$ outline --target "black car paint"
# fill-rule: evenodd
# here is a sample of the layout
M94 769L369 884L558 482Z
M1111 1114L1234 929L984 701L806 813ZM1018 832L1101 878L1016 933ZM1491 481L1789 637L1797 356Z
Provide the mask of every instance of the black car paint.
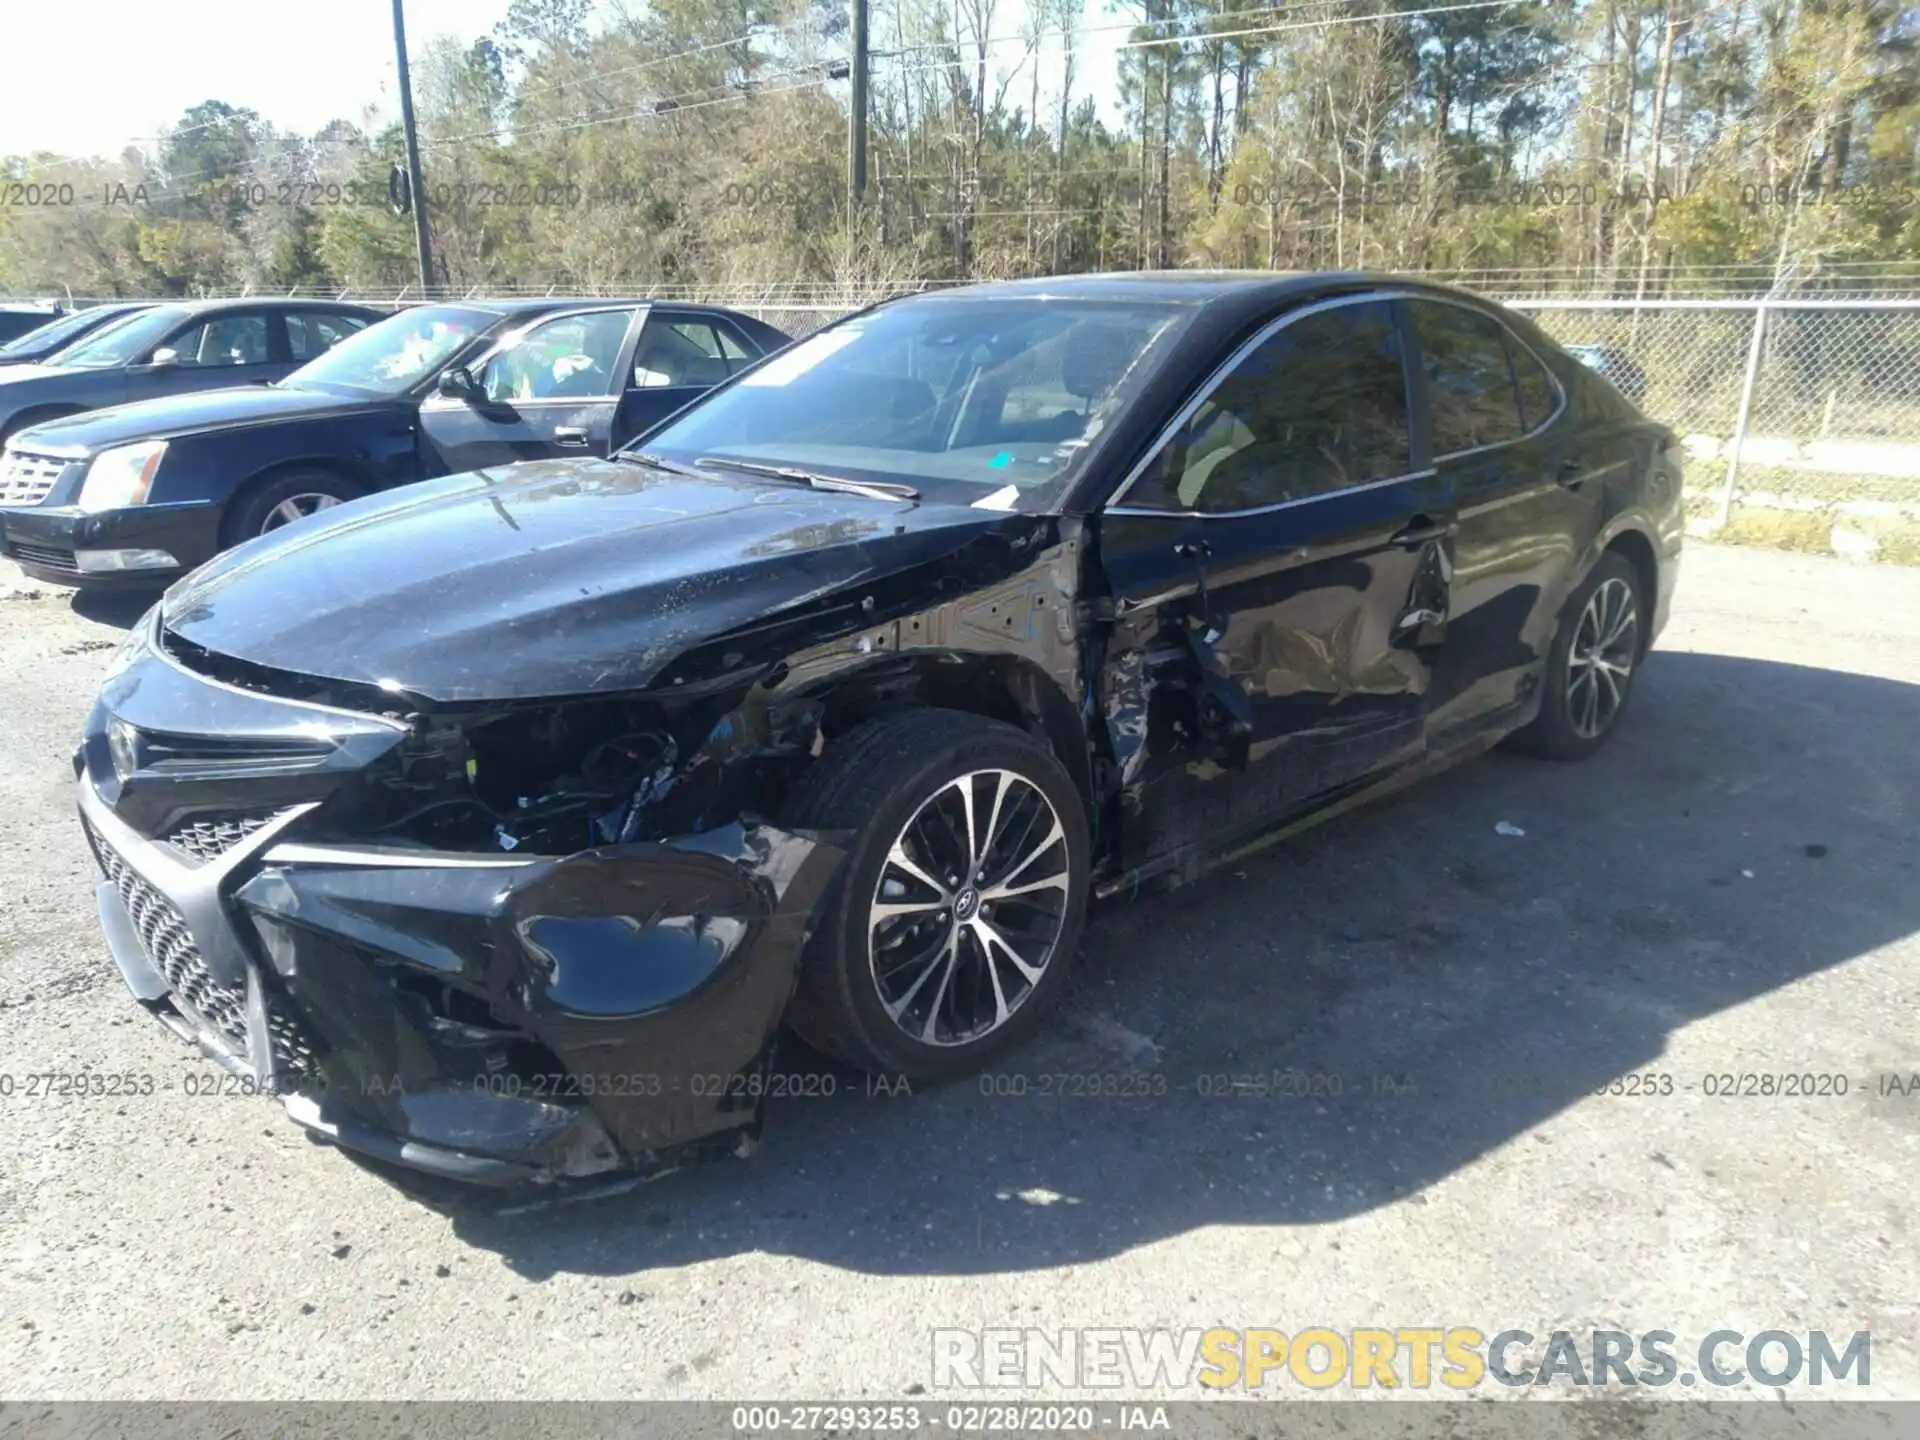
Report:
M7 344L27 336L62 316L64 310L54 306L17 306L0 306L0 344Z
M1490 744L1533 712L1551 622L1580 577L1613 545L1643 570L1656 634L1669 608L1682 531L1669 432L1622 407L1569 407L1511 464L1431 465L1421 436L1410 481L1240 517L1204 519L1105 505L1195 387L1274 315L1343 293L1443 293L1367 276L1292 279L1047 281L992 288L1001 295L1084 289L1195 294L1196 323L1057 514L1026 515L808 491L719 472L702 480L623 462L538 465L511 478L461 477L339 509L283 539L251 543L178 588L141 626L91 714L78 764L83 810L138 856L196 811L274 810L279 818L234 846L226 908L199 923L248 934L248 987L292 998L315 1040L326 1085L269 1043L264 999L242 1055L175 1013L222 1062L292 1088L295 1117L346 1144L447 1174L502 1183L656 1168L756 1129L807 919L843 857L847 837L782 830L780 788L865 715L919 703L989 713L1045 738L1085 796L1098 838L1096 892L1109 895L1261 843ZM368 840L363 792L446 737L613 696L674 716L686 741L610 841L564 855ZM1382 650L1327 647L1329 608L1401 616L1439 607ZM103 924L137 995L166 1012L113 890L104 888ZM115 779L109 729L116 719L162 738L123 786ZM1495 312L1547 361L1570 398L1586 374L1518 318ZM1285 684L1249 684L1248 655L1279 656ZM339 733L324 758L283 749ZM1435 531L1395 543L1411 513Z
M153 302L116 302L45 318L45 322L0 345L0 367L40 363L58 351L95 333L108 324L128 317L151 306Z
M638 309L643 319L724 319L757 348L778 349L788 338L771 326L720 308L610 301L520 301L459 306L494 317L485 329L410 393L388 397L336 388L232 388L130 405L40 425L16 439L16 448L65 459L66 468L40 506L0 511L0 540L31 548L11 555L32 576L70 585L154 589L218 554L227 542L222 523L231 503L250 486L299 467L327 471L362 491L376 492L424 478L578 451L602 456L698 396L699 390L661 387L598 400L507 405L442 397L434 391L439 374L480 361L506 335L555 315L609 309ZM170 442L146 505L88 515L75 507L88 460L102 450L147 439ZM83 548L149 548L165 550L181 562L178 569L125 575L81 575L65 564L41 562ZM641 326L635 324L620 355L629 366Z
M178 319L128 364L99 368L39 364L0 369L0 437L8 437L45 420L101 408L229 386L267 383L285 377L302 363L290 354L284 323L267 325L269 358L263 363L228 366L154 365L150 357L192 329L220 316L261 314L274 317L309 314L345 314L373 322L388 312L352 303L253 299L199 302L160 306Z

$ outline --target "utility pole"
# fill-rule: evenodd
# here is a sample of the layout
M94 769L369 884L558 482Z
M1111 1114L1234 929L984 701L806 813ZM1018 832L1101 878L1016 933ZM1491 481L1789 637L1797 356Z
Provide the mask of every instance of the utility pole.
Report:
M869 64L869 0L851 0L852 20L851 94L849 148L849 228L853 227L867 188L867 137Z
M392 15L401 108L408 170L410 206L415 232L420 283L425 300L432 273L430 241L426 210L426 196L412 99L402 0L392 0Z

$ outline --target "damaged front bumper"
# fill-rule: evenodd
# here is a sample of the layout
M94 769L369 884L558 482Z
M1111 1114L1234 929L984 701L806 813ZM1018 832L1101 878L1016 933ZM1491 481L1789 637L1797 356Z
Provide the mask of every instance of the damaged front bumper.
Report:
M608 846L563 857L483 854L317 841L328 789L352 763L309 767L307 800L285 776L264 807L243 803L261 784L258 774L225 786L206 777L244 752L225 725L214 760L178 762L209 711L233 708L240 726L262 734L261 719L321 732L339 712L209 687L149 654L107 682L76 761L80 818L103 874L97 901L106 942L128 986L145 1008L257 1092L279 1097L294 1120L341 1145L442 1176L497 1186L669 1168L757 1133L772 1051L815 903L844 857L832 844L744 819L699 834ZM113 761L115 725L166 737L170 761L143 768ZM352 716L362 759L387 743Z

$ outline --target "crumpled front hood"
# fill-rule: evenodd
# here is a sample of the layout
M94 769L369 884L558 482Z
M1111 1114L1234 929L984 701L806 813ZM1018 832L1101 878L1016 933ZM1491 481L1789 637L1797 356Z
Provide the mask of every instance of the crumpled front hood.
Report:
M678 656L702 642L842 587L952 554L970 542L1003 534L1024 545L1036 517L812 490L725 472L683 477L625 461L556 460L446 477L341 506L227 553L172 587L162 607L164 626L194 645L273 669L399 689L442 702L520 699L641 688Z

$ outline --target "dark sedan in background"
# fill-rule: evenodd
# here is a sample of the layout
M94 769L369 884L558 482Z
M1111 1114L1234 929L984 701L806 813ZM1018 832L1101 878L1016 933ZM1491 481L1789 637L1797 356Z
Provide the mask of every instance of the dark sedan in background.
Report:
M60 317L64 312L63 308L55 304L13 302L0 304L0 342L9 342L27 335Z
M14 436L0 457L0 545L29 575L68 584L157 585L243 540L358 496L430 476L556 455L604 456L789 338L744 314L713 308L635 300L548 300L419 306L372 326L271 387L221 389L55 421Z
M251 541L172 588L117 657L86 723L75 769L106 941L135 996L162 1020L323 1136L441 1174L505 1183L657 1169L736 1142L782 1089L773 1058L783 1024L863 1070L930 1080L971 1071L1033 1031L1064 997L1088 898L1178 877L1511 737L1538 755L1577 760L1607 742L1672 602L1683 530L1677 441L1519 316L1465 293L1388 277L1177 275L1061 277L910 296L850 317L744 372L610 460L563 459L428 480ZM1284 1011L1294 1000L1278 986L1237 1002Z
M120 322L141 311L153 308L153 302L115 302L74 311L49 319L8 342L0 345L0 367L42 363L68 347L114 323Z
M0 441L43 421L108 406L224 386L256 384L280 379L329 347L390 312L347 303L282 300L232 300L158 305L58 352L48 363L13 366L0 370ZM0 481L0 504L19 503Z

